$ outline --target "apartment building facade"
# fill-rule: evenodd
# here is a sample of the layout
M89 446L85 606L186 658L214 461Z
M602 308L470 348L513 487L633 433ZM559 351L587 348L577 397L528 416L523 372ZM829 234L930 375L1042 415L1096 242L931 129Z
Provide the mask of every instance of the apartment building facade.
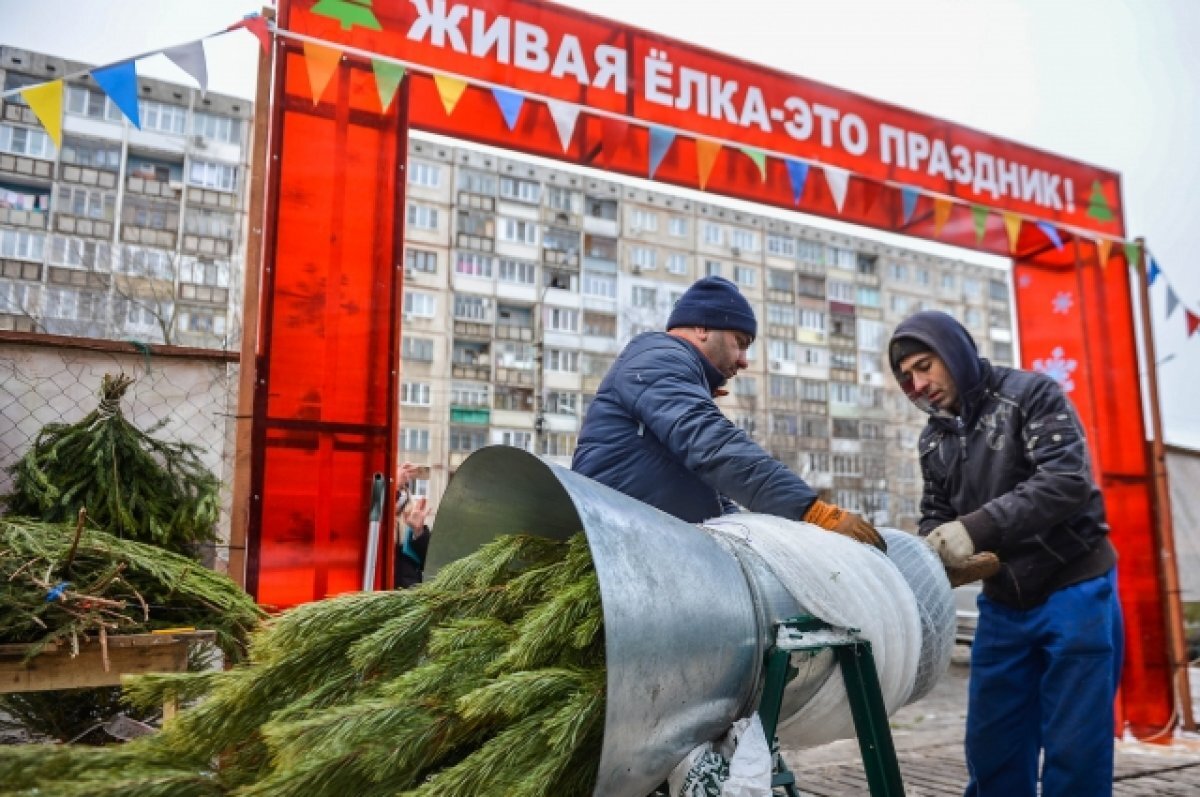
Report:
M430 476L416 490L438 499L452 474L470 452L487 444L512 444L568 465L583 417L609 365L631 336L663 327L672 305L695 279L715 273L733 280L753 304L761 326L748 369L731 382L732 394L719 402L726 414L764 447L837 503L864 512L880 523L912 529L917 521L921 486L914 447L924 418L895 387L886 363L885 344L898 321L918 309L941 309L964 321L986 356L1003 365L1014 361L1010 288L1006 272L742 210L466 148L413 139L408 167L400 432L400 457L430 466Z
M236 348L240 325L250 141L253 103L150 78L138 78L140 129L134 127L86 73L87 65L4 45L0 50L0 83L6 91L65 77L62 147L56 147L18 93L0 99L0 328L89 337L138 340L208 348Z

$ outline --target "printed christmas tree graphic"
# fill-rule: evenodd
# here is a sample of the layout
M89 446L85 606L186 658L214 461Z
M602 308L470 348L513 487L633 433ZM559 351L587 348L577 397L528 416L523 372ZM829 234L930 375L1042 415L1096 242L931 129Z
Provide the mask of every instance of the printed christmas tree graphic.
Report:
M1099 180L1093 182L1092 190L1088 202L1088 206L1087 215L1101 222L1108 222L1113 220L1114 216Z

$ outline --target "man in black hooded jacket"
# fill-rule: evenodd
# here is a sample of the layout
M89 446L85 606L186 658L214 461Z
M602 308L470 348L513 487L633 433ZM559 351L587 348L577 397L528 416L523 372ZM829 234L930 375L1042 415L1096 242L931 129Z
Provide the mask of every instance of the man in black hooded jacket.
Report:
M1043 374L993 365L978 355L975 343L962 325L945 313L923 311L899 324L888 347L893 372L909 399L931 416L919 440L919 454L924 484L919 531L951 571L981 552L992 552L1001 560L998 570L984 581L972 654L966 745L969 780L966 797L1036 797L1039 755L1044 752L1041 793L1046 797L1111 795L1114 723L1113 705L1123 649L1122 627L1115 572L1116 554L1109 540L1103 498L1091 475L1089 451L1076 414L1057 382Z

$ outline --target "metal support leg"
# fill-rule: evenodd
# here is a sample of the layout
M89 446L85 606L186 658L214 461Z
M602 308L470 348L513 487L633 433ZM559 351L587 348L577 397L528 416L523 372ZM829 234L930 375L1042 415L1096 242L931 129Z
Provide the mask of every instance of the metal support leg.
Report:
M841 668L867 778L872 797L903 797L904 789L872 653L869 641L860 641L853 644L836 646L834 650Z

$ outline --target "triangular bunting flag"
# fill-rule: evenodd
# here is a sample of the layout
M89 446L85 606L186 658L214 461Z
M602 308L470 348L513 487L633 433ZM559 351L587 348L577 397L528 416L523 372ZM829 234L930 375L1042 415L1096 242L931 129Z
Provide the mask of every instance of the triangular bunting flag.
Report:
M828 185L838 213L842 212L848 188L849 172L843 169L823 165L822 169L825 174Z
M1099 263L1102 269L1107 267L1112 245L1112 241L1102 237L1096 239L1097 254Z
M137 91L137 75L134 61L130 60L93 70L90 73L97 83L113 101L134 126L140 129L140 120Z
M902 208L902 223L907 225L914 215L920 194L916 189L906 187L901 188Z
M405 76L406 68L390 62L373 59L372 64L378 94L382 110L387 111L393 100L400 84Z
M62 116L63 82L61 79L27 88L21 91L21 95L34 113L54 143L56 147L61 148L62 131Z
M1138 243L1134 242L1126 242L1123 246L1126 261L1128 267L1135 268L1140 267L1141 261L1141 249Z
M935 237L940 235L945 225L949 219L953 209L953 201L944 198L935 197L933 201L934 207L934 233Z
M799 204L803 196L810 167L807 163L792 160L788 159L785 163L792 189L793 201L794 204Z
M523 95L506 89L492 88L493 96L502 113L507 127L510 132L514 130L518 122L521 110L525 99Z
M442 75L434 75L435 86L447 115L452 115L467 87L467 83L463 80Z
M1179 303L1179 300L1172 287L1168 284L1167 291L1167 299L1166 318L1169 320Z
M270 53L270 34L266 20L261 14L255 13L247 16L242 20L226 29L232 31L239 29L245 29L255 36L259 41L264 52Z
M1013 213L1003 212L1002 217L1007 233L1010 249L1010 253L1015 253L1021 229L1022 221L1021 217Z
M305 41L303 45L307 69L314 105L318 104L328 85L336 71L342 57L342 53L339 49Z
M1200 318L1185 308L1186 321L1187 327L1187 337L1190 338L1200 327Z
M722 144L709 139L700 138L695 141L697 154L697 166L700 188L704 189L714 167L716 160L722 149Z
M578 106L554 100L547 100L547 106L555 125L562 149L567 150L573 137L580 110Z
M766 154L760 150L749 147L741 147L740 151L748 157L756 166L760 174L760 182L765 182L767 177L766 164Z
M659 127L650 127L649 132L649 175L652 179L676 136L675 131Z
M989 211L985 206L977 205L971 205L971 211L975 234L976 243L979 244L985 235L988 215Z
M202 40L198 40L166 49L161 52L181 69L197 81L202 92L207 92L208 78L206 56Z
M1046 236L1054 246L1056 250L1062 250L1064 245L1060 233L1054 225L1048 222L1042 221L1038 221L1037 226Z
M1155 259L1151 258L1148 274L1148 285L1152 286L1160 275L1161 271Z
M1088 206L1087 215L1101 222L1108 222L1113 220L1114 216L1099 180L1095 180L1093 184Z

